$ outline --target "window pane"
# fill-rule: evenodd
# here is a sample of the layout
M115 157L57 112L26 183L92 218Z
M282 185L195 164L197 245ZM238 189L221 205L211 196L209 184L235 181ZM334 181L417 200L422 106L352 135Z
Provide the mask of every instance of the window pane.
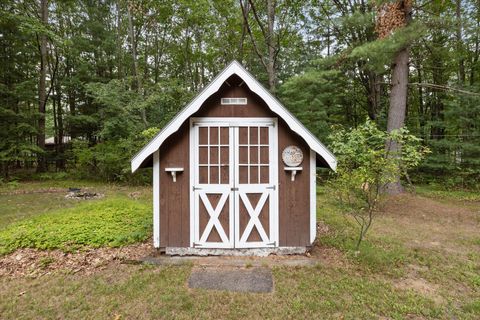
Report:
M199 147L199 164L208 164L208 147Z
M229 144L229 128L227 127L221 127L220 131L221 135L221 144Z
M260 163L263 164L269 164L269 147L260 147Z
M219 132L218 127L210 127L210 144L213 145L218 144L219 142L218 136Z
M239 163L242 164L248 164L248 147L239 147Z
M251 166L250 169L250 183L253 184L259 183L259 179L258 174L259 174L258 167L256 166Z
M242 184L247 184L248 182L248 167L246 166L239 166L239 183Z
M219 162L219 160L218 147L217 147L213 146L215 147L210 147L210 164L218 164Z
M199 127L199 144L208 144L208 139L207 141L208 133L208 128L206 127Z
M220 166L221 175L221 179L220 183L223 184L229 184L229 166L222 166L221 168Z
M267 166L264 166L260 167L261 178L260 179L260 183L269 183L269 167Z
M268 144L269 139L268 134L269 134L268 129L268 127L261 127L260 132L260 143L263 144Z
M221 164L229 164L229 147L221 147L221 151L220 149L221 155Z
M211 166L210 169L210 184L219 184L219 168L216 166Z
M258 154L259 150L258 147L250 147L250 164L258 164Z
M250 127L250 144L258 144L258 127Z
M208 182L208 167L199 167L199 183L202 184L207 184Z
M246 127L239 127L239 143L242 144L247 144L248 142L248 128Z

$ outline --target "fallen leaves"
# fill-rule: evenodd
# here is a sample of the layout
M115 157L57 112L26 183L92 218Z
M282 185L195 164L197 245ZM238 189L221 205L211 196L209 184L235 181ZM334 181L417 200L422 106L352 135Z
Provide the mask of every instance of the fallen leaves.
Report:
M66 253L60 250L52 250L46 251L28 248L24 249L19 249L10 254L0 257L0 276L23 277L27 276L32 277L39 277L48 274L61 271L74 274L78 273L87 274L91 274L98 270L102 270L111 264L118 264L125 261L138 259L152 253L153 248L150 243L142 243L116 248L92 248L73 253ZM21 292L19 296L25 294L25 292Z

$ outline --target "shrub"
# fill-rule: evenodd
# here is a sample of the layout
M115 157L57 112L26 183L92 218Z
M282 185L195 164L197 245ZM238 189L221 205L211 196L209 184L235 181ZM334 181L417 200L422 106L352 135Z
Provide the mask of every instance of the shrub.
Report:
M377 212L383 191L388 184L396 181L399 176L406 175L407 170L417 166L429 150L420 146L420 139L412 135L405 129L395 130L390 133L379 130L373 121L368 121L354 129L347 130L341 129L333 133L330 137L332 149L338 160L338 169L330 183L338 201L342 207L342 211L352 216L359 226L359 231L356 249L358 250L362 240L368 231ZM402 145L400 154L392 154L390 149L385 147L387 141Z
M131 171L130 163L132 156L158 132L159 128L150 128L145 130L139 135L113 141L113 140L102 141L93 146L89 146L87 142L82 140L74 140L72 149L75 171L79 178L102 179L110 182L115 181L135 183L146 183L150 181L151 177L150 172L141 173L133 175Z

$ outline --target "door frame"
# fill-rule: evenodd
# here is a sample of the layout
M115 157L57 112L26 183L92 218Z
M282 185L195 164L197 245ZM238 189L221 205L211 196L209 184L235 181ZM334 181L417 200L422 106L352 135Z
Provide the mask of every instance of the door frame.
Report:
M270 155L271 170L269 170L270 185L272 188L269 192L270 218L269 229L270 243L266 245L259 243L255 243L248 246L235 247L235 242L238 236L237 234L238 230L237 213L239 206L232 201L238 201L238 192L234 192L229 196L231 205L229 207L230 223L234 224L234 234L231 240L232 246L228 247L233 249L246 248L275 247L279 247L279 221L278 198L278 119L273 117L191 117L189 123L189 138L190 145L189 149L190 175L190 247L194 247L195 235L198 227L195 220L195 211L198 204L194 195L195 191L194 189L196 174L196 166L197 162L195 149L198 139L197 132L194 128L196 123L223 126L227 125L231 127L237 128L241 126L253 126L269 124L273 127L269 136L269 144L271 144ZM230 148L233 154L233 181L231 180L229 186L234 182L233 188L236 188L238 183L238 155L236 151L238 147L238 136L229 138ZM224 247L202 246L202 248L226 248Z

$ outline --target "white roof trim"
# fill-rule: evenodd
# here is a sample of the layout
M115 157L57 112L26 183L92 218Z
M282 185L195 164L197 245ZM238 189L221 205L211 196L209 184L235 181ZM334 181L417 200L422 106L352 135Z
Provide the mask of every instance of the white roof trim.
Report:
M238 62L234 60L221 72L217 75L211 83L203 89L201 93L197 96L167 124L156 136L135 155L131 162L132 172L135 172L148 157L155 152L170 135L177 131L184 122L192 115L200 109L205 100L218 91L223 84L231 75L236 74L243 80L250 90L254 92L263 99L270 109L286 122L290 129L295 132L303 138L310 148L323 158L327 162L331 169L336 170L337 161L334 155L297 119L266 89Z

